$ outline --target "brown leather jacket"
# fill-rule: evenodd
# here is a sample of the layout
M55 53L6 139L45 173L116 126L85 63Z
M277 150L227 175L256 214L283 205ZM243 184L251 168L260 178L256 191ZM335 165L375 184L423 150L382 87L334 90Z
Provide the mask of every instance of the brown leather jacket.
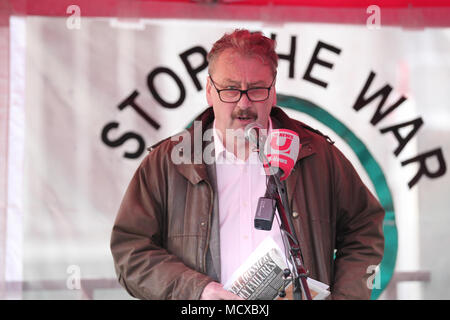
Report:
M217 222L217 199L215 191L215 170L205 164L174 164L171 160L172 149L179 143L166 138L146 156L133 177L124 197L112 231L111 248L119 281L132 296L142 299L199 299L204 288L210 281L218 281L220 273L219 228ZM305 266L311 277L330 285L333 299L369 299L371 291L367 284L369 266L380 264L384 248L382 225L385 211L361 181L353 167L340 151L320 135L305 129L299 122L289 118L280 108L274 107L271 113L274 127L290 129L298 132L302 146L296 164L286 183L295 232L298 236ZM199 118L204 129L211 125L214 118L212 108L208 108ZM189 131L193 135L193 126Z

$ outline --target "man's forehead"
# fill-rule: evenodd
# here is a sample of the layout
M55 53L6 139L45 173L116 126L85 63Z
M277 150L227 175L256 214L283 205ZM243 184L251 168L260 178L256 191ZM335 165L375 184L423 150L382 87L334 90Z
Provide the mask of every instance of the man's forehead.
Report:
M255 54L243 54L234 49L229 48L220 54L217 60L222 62L228 64L239 62L247 62L251 60L255 60L259 62L263 65L268 65L269 67L269 63L263 59L264 58L259 55Z
M219 56L216 62L216 66L214 68L214 78L224 83L231 85L236 84L240 84L244 81L249 85L267 85L267 82L272 80L272 72L270 64L266 63L262 57L252 55L250 56L241 54L235 50L227 49ZM242 73L245 69L249 72L245 72L245 79L242 78Z
M235 85L240 85L245 80L243 79L239 79L236 77L226 77L222 79L222 81L224 84ZM266 85L268 79L259 79L261 80L256 79L245 83L248 85L256 86L257 85Z

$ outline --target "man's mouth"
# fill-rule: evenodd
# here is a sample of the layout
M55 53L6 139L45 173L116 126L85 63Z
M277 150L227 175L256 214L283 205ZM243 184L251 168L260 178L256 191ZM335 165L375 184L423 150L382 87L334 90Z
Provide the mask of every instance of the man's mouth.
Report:
M235 110L232 114L232 119L236 120L243 123L248 123L254 121L256 121L257 117L257 113L250 110Z
M255 119L253 117L245 116L239 116L236 118L242 121L247 121Z

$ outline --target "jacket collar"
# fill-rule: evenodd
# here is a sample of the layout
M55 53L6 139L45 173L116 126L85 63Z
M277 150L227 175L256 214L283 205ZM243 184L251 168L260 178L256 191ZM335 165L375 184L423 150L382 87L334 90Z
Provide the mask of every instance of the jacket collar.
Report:
M203 161L203 151L210 143L214 143L214 141L203 141L203 135L205 130L212 127L214 119L213 107L209 107L193 121L201 121L201 127L197 126L193 123L187 130L188 135L191 137L190 141L191 159L190 163L175 164L175 166L180 173L184 176L193 184L197 184L204 180L209 181L207 168L205 163ZM201 142L202 147L201 150L197 150L194 145L195 139L201 139L202 143ZM178 144L177 141L174 145ZM201 159L201 161L197 160Z
M191 183L196 184L204 180L209 181L208 175L207 166L203 161L203 151L211 143L215 141L203 141L203 135L206 129L211 128L214 120L214 115L213 108L209 107L194 120L201 122L201 127L192 125L187 131L191 138L191 147L192 161L188 163L175 164L177 170L191 182ZM301 146L295 167L294 168L298 166L298 161L315 153L311 134L301 127L301 123L288 117L286 113L278 107L273 107L270 114L272 121L273 128L283 128L292 130L298 133ZM202 150L196 150L194 147L194 139L202 139ZM198 159L201 159L201 163L198 163ZM174 145L178 144L180 142L175 142Z

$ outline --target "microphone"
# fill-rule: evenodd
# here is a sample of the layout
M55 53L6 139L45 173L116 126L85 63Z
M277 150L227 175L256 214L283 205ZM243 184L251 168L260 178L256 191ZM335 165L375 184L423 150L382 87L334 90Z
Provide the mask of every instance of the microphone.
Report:
M263 126L258 123L254 122L252 122L245 127L245 129L244 133L245 139L254 144L257 147L258 151L262 145L263 147L266 139L264 132L266 130Z
M276 194L276 185L274 181L273 182L274 176L268 176L267 181L266 193L265 193L264 197L260 197L258 201L257 207L254 219L254 225L255 229L268 231L271 230L275 213L276 207L275 192Z
M290 174L295 164L301 147L298 134L294 131L287 129L272 129L271 133L267 136L264 134L266 130L263 126L255 122L246 125L244 134L246 139L252 143L255 144L259 152L262 153L262 161L266 170L270 166L281 170L283 174L279 177L281 181L285 180ZM270 172L269 174L274 174L274 172Z
M294 167L301 146L299 140L298 134L294 131L286 129L273 129L268 137L262 134L263 128L259 123L251 123L245 127L245 138L256 145L260 154L260 158L265 168L269 170L266 193L263 197L259 198L254 220L254 227L259 230L264 230L269 231L272 227L276 206L275 194L277 189L274 174L282 181L288 177ZM273 168L281 169L281 176L278 172L274 172ZM264 146L263 151L261 146Z
M275 213L276 207L276 201L273 196L273 191L271 187L274 184L268 184L264 197L260 197L258 201L257 208L255 214L254 221L254 225L255 229L268 231L271 230ZM265 147L264 146L266 139L265 135L263 133L264 128L259 124L255 122L246 125L244 134L245 139L255 145L259 152L260 158L266 168L267 161L268 161L261 147Z

